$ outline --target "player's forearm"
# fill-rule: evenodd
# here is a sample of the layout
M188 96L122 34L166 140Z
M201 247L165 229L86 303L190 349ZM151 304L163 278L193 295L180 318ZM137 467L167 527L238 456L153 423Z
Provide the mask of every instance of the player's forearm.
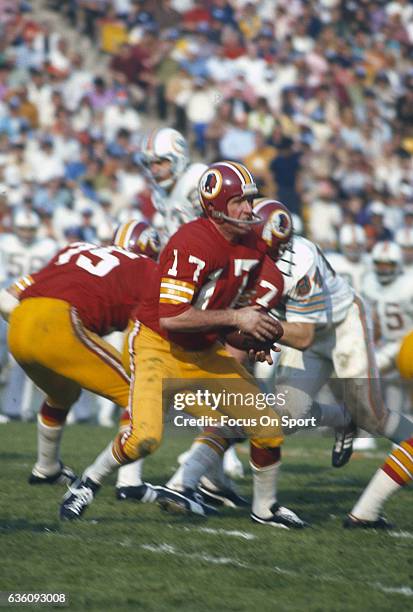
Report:
M293 322L282 321L283 328L284 332L281 341L282 344L300 350L304 350L310 347L314 339L315 328L313 323Z
M205 332L226 327L236 326L236 311L233 309L209 310L202 311L192 307L182 313L173 317L160 317L160 326L167 331L182 332Z

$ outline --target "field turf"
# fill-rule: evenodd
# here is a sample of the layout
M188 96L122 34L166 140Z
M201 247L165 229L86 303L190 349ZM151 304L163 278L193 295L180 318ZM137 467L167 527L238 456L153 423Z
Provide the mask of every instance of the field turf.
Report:
M312 528L301 531L288 531L251 524L247 511L224 510L220 516L208 520L163 514L157 506L115 501L112 481L103 488L82 521L61 524L57 517L59 502L64 491L62 487L30 487L26 482L35 454L35 425L14 422L0 427L0 552L0 591L65 592L70 598L69 610L91 610L200 611L341 611L413 609L412 514L413 490L404 490L392 499L386 508L389 518L398 525L392 534L343 530L340 522L382 459L389 444L380 441L380 450L367 456L355 456L346 468L336 470L330 467L331 438L313 436L293 436L286 441L279 500L312 524ZM115 432L90 425L67 426L63 444L63 456L66 463L79 471L89 463ZM190 443L189 432L179 435L170 433L160 451L146 463L145 478L155 483L163 483L172 472L177 457ZM251 493L250 476L239 482L239 490L249 497ZM247 449L241 447L240 455L247 466Z

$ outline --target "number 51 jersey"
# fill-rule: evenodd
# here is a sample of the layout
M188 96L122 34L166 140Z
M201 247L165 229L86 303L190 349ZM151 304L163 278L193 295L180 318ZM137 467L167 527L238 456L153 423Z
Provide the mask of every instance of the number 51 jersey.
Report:
M100 247L87 243L74 243L59 251L49 264L37 273L20 278L13 286L19 294L19 300L38 297L44 297L60 299L69 303L76 308L79 316L86 328L102 337L114 330L121 331L126 328L133 308L142 297L151 276L156 270L157 264L147 256L134 254L117 247Z

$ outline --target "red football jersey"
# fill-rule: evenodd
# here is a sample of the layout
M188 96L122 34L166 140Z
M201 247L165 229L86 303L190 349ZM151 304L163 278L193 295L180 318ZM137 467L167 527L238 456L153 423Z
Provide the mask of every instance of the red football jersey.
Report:
M126 328L133 308L142 297L151 274L156 276L157 263L145 256L133 254L118 247L100 247L86 243L74 243L60 250L47 266L38 272L17 281L16 286L24 289L20 295L20 300L35 297L49 297L63 300L75 307L85 327L101 336L105 335L115 330L121 331Z
M283 276L273 260L266 256L263 263L259 277L256 283L255 290L252 302L260 305L267 311L274 309L280 302L283 296L284 284Z
M182 226L171 238L161 254L158 280L153 282L151 294L138 305L135 313L136 318L155 331L183 347L192 350L201 350L212 344L218 338L218 333L185 333L181 332L167 333L159 328L159 318L177 316L192 306L202 310L224 309L235 306L243 291L252 288L258 276L265 253L266 245L252 232L243 237L239 243L233 244L226 240L210 220L201 218Z

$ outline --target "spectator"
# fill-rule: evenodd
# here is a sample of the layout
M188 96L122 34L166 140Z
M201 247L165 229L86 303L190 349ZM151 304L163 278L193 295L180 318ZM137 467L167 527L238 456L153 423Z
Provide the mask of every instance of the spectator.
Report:
M301 199L297 189L297 180L300 167L300 159L301 155L300 151L295 150L293 140L288 137L283 137L279 144L278 153L271 163L270 167L277 189L277 196L294 214L301 215Z

